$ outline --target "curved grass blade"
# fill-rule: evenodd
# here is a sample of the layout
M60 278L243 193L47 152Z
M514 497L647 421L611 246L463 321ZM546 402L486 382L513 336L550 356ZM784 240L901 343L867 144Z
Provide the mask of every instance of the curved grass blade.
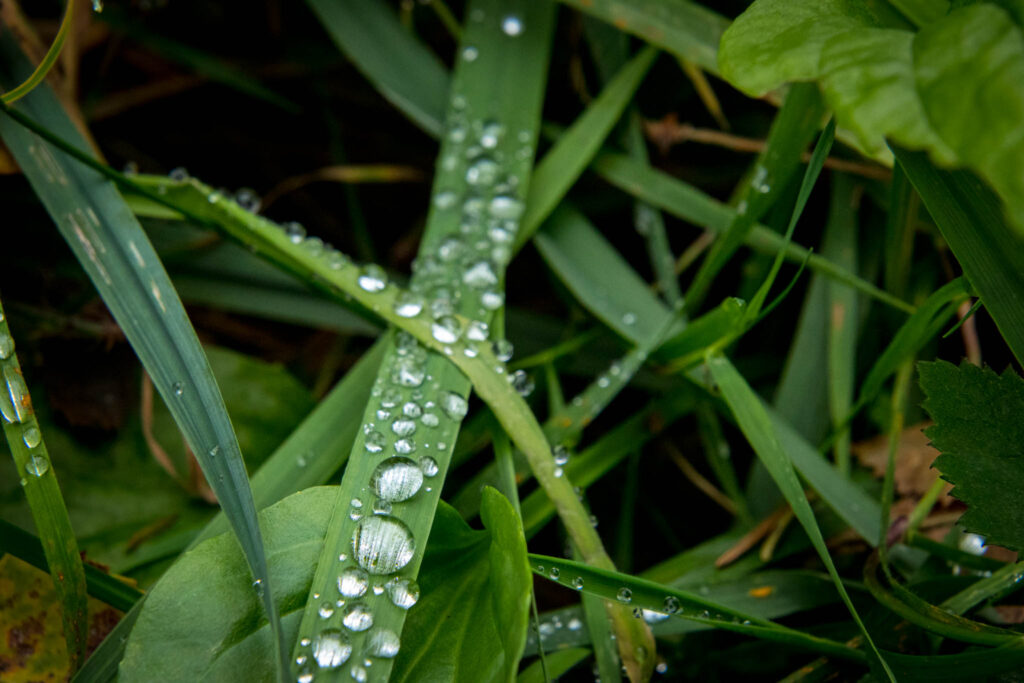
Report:
M562 0L566 4L636 36L651 44L656 45L714 74L718 73L716 56L721 36L730 23L728 19L699 4L682 0Z
M1007 344L1019 363L1024 363L1024 307L1020 306L1019 293L1024 291L1024 242L1008 223L1002 205L991 189L968 171L940 171L931 164L924 153L893 149L897 159L927 208L963 269L965 275L980 296Z
M665 173L639 163L625 155L601 151L594 160L590 167L607 181L627 193L682 219L717 233L725 231L735 216L736 210L723 204L692 186ZM913 313L914 307L816 254L809 254L806 249L796 244L786 244L784 237L758 223L751 230L744 243L753 250L772 255L782 252L786 260L799 263L806 260L809 268L897 309L909 313Z
M658 54L654 48L647 46L622 67L603 89L599 95L560 137L533 171L533 180L521 226L515 242L517 250L529 241L544 220L548 217L589 163L632 100L636 91Z
M184 310L151 244L112 183L91 169L85 168L5 115L0 121L0 134L137 353L186 438L234 528L258 586L274 632L280 636L280 623L267 581L266 561L251 491L237 440L206 358ZM79 149L88 148L48 87L39 87L17 105L24 114ZM26 70L25 61L8 33L0 37L0 78L5 84L17 80L17 72Z
M872 640L850 599L836 569L791 461L782 447L762 403L743 378L724 356L708 358L707 365L744 434L786 498L832 577L842 599L863 635L877 662L890 680L896 680Z
M88 629L86 578L77 543L65 503L33 410L32 403L15 351L15 347L2 306L0 306L0 411L5 436L42 543L45 565L53 579L55 590L59 599L66 643L72 672L80 666L85 656Z
M75 0L69 0L66 4L63 17L53 42L38 66L24 81L3 94L1 98L4 104L10 105L26 95L44 81L50 70L56 62L72 25L74 16Z
M403 27L387 3L322 0L306 0L338 47L381 92L384 96L421 128L435 136L441 135L451 78L437 56Z
M530 553L530 563L535 573L568 588L598 596L606 600L619 602L648 612L648 617L657 621L671 617L689 620L722 629L829 654L855 662L864 662L866 658L863 653L839 642L804 633L706 599L698 595L636 577L596 568L578 562Z

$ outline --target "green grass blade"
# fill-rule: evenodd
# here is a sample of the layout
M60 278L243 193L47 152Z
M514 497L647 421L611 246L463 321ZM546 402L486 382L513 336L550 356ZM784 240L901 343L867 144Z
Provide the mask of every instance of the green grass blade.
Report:
M1024 363L1024 310L1019 301L1019 293L1024 291L1024 243L1007 223L1003 208L995 194L973 174L965 171L940 171L932 165L924 154L897 149L895 153L898 161L917 191L963 269L966 276L983 301L1007 344L1019 363Z
M25 80L2 95L3 104L12 104L26 95L43 82L58 58L74 21L75 0L67 0L63 16L56 35L51 45L37 67Z
M632 100L637 89L657 56L657 49L646 46L621 69L586 110L561 136L535 168L525 213L516 240L517 250L528 241L561 200L589 163Z
M656 45L682 58L695 63L708 72L717 74L717 51L721 36L730 23L728 19L699 4L681 0L563 0L566 4L639 37L650 44Z
M602 152L595 157L592 168L608 182L624 191L684 220L718 233L725 231L735 217L736 211L688 184L621 154ZM807 261L810 269L849 286L890 306L909 313L914 311L912 306L819 256L812 253ZM752 228L745 242L748 247L760 252L773 255L781 251L789 261L799 263L807 259L808 250L796 244L786 244L784 237L759 223Z
M528 667L517 677L517 683L546 683L551 680L555 680L575 667L592 653L589 649L582 648L575 648L557 651L547 656L544 668L539 660Z
M714 279L739 247L745 242L750 231L772 205L784 194L787 185L801 164L801 155L817 130L824 111L822 100L815 84L796 84L789 92L771 127L763 150L753 164L753 169L734 192L738 199L736 214L725 231L718 236L684 296L687 309L692 312L699 309Z
M330 0L306 0L338 47L382 94L415 123L429 133L440 136L448 100L449 74L435 54L403 27L388 4L376 2L337 2Z
M530 553L530 561L535 573L568 588L598 596L609 601L615 601L654 613L654 619L672 617L695 621L709 626L830 654L856 662L865 662L864 654L841 643L801 632L707 599L699 595L628 575L599 569L568 560Z
M114 186L15 122L8 115L0 119L0 134L19 163L39 197L128 338L181 429L229 518L264 597L264 606L276 633L280 634L279 621L267 579L266 563L253 500L238 443L208 362L184 310L151 244ZM26 116L82 149L88 148L50 89L39 87L17 105ZM26 70L26 64L9 33L0 38L4 84L19 80L11 69Z
M131 585L112 576L89 564L83 564L87 594L119 610L127 612L143 597L143 593ZM0 520L0 553L9 553L42 570L47 570L48 564L43 544L39 538L3 520Z
M895 680L866 629L850 599L836 569L791 461L781 444L775 430L762 403L743 378L726 358L720 356L707 359L707 365L744 434L770 473L789 503L829 572L843 600L862 633L876 660L890 680Z
M0 410L5 436L42 544L46 567L51 575L60 604L68 655L73 672L80 666L85 656L88 629L86 579L74 531L33 409L30 395L15 351L15 347L2 306L0 306Z

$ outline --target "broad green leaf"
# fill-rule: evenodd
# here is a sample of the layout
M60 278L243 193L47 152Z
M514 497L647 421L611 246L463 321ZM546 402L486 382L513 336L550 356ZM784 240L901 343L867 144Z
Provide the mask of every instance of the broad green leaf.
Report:
M927 397L924 405L935 422L925 433L941 453L933 463L945 479L954 484L952 494L967 504L967 510L958 522L966 529L984 536L989 542L1019 550L1024 548L1024 511L1018 503L1021 488L1024 484L1024 421L1024 381L1009 367L1001 376L990 369L983 369L965 362L958 367L944 361L919 363L920 384Z
M718 60L726 78L749 94L760 95L789 81L817 81L840 126L852 132L869 155L884 153L887 139L903 147L927 151L938 165L971 168L993 186L1004 201L1011 222L1019 232L1024 231L1024 141L1019 134L1019 122L1024 116L1024 33L1007 11L992 2L960 5L915 32L881 25L866 4L852 0L757 0L724 34Z
M36 193L125 334L181 428L238 537L261 591L271 624L277 629L278 621L266 574L266 562L251 491L237 440L209 364L182 305L150 242L113 184L14 121L6 108L0 120L0 135L20 165ZM42 85L16 104L18 111L81 151L89 147L66 114L51 89ZM29 67L9 31L0 36L0 82L10 87Z
M401 25L390 6L385 3L337 2L330 0L306 0L336 44L353 62L358 69L380 90L382 94L415 123L429 133L440 136L448 98L449 75L437 56Z
M402 648L395 662L390 681L444 680L465 682L515 680L518 664L526 639L532 582L522 528L512 506L506 498L495 490L488 488L483 495L481 515L486 531L474 531L448 507L440 506L418 583L424 594L416 610L411 612L402 639Z
M864 637L877 663L892 681L893 676L871 638L851 601L832 560L811 508L788 455L783 448L773 425L760 400L728 360L720 355L707 359L707 365L744 434L786 498L829 572L843 601Z
M77 541L49 454L20 365L4 311L0 305L0 415L6 440L15 465L15 476L19 481L42 543L42 548L59 602L67 653L72 672L79 667L86 654L87 634L87 604L86 581Z
M686 0L562 0L567 4L655 45L696 64L711 73L717 74L716 54L721 35L729 24L729 20L702 5Z
M449 619L438 621L435 612L427 608L410 613L424 615L410 620L402 636L394 675L415 670L416 680L446 680L453 661L469 662L460 658L422 657L432 643L442 642L453 651L472 647L476 665L462 670L468 681L492 680L490 675L516 660L524 642L530 584L523 537L510 504L494 491L486 496L485 513L486 531L472 531L448 506L440 505L421 575L419 605L445 604ZM236 544L225 534L205 541L184 555L149 594L127 645L118 680L126 682L163 680L265 682L274 681L271 638ZM298 623L334 503L338 487L314 487L291 496L259 513L265 529L270 571L276 585L287 636L297 635ZM452 572L452 556L458 557L459 572ZM450 627L457 619L461 627Z

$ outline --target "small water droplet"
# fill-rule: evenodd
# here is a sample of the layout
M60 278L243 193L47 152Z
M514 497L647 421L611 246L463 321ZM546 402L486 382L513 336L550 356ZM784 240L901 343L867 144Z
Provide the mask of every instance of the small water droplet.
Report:
M619 589L616 596L619 601L625 603L631 602L632 597L632 593L630 589L624 587Z
M356 598L362 596L367 590L369 583L368 574L361 569L356 567L351 567L344 570L338 577L338 588L341 595L350 598Z
M498 195L491 200L489 206L489 212L494 218L516 220L521 216L525 207L524 203L516 197L508 195Z
M387 443L386 437L381 433L377 431L371 431L364 437L364 446L365 450L371 453L379 453L383 450Z
M379 464L371 476L370 485L380 498L389 502L401 502L412 498L419 490L423 482L423 471L415 461L405 457L390 457Z
M251 585L254 591L258 597L262 598L264 594L264 587L262 579L255 579Z
M321 670L333 670L345 663L351 655L352 649L348 635L340 629L326 629L317 635L313 645L313 655Z
M476 341L483 341L487 340L489 333L489 327L486 322L473 320L468 324L466 332L466 337L471 340Z
M521 396L526 397L532 393L535 387L534 382L528 373L524 370L520 369L511 374L508 378L511 385Z
M258 213L261 206L261 200L258 194L253 190L249 188L241 188L235 192L234 197L235 202L243 209L251 213Z
M674 596L667 596L663 602L663 611L667 614L672 615L682 611L682 606L679 600Z
M49 463L47 459L41 455L33 455L28 461L25 466L25 469L28 474L37 477L42 477L49 469Z
M662 622L670 618L668 614L644 608L640 610L641 616L646 623L650 624L654 624Z
M434 428L438 426L440 422L437 414L432 412L425 412L421 418L421 422L428 427Z
M635 314L631 312L627 312L622 315L622 321L624 325L630 326L635 325L637 319Z
M468 411L468 403L465 398L459 394L452 392L444 392L441 398L441 406L446 415L453 420L458 421L465 417Z
M334 613L334 605L330 601L326 601L320 604L318 611L319 616L323 619L327 619L331 617Z
M181 182L186 181L190 178L188 171L183 167L176 167L169 172L168 176L172 181Z
M476 60L479 55L479 52L476 47L472 46L465 46L462 51L462 59L468 62L472 62Z
M497 147L500 138L504 131L504 127L496 121L489 121L483 124L480 139L480 145L485 149L493 149Z
M184 391L184 387L183 383L179 382L175 382L172 387L174 395L179 397L183 395Z
M418 586L415 582L405 578L395 578L387 582L385 587L390 599L394 605L403 609L409 609L416 604L420 596L420 590Z
M553 457L554 461L557 466L564 466L569 462L570 456L569 451L564 446L558 445L553 450Z
M454 206L458 198L455 192L448 190L443 190L434 195L433 204L438 208L444 210L451 208Z
M549 571L549 577L553 580L557 580L560 575L560 569L556 567L552 567Z
M462 332L461 325L458 319L453 316L446 315L435 320L431 327L431 333L434 339L443 344L451 344L456 342L460 337Z
M387 285L388 279L384 270L379 266L375 264L368 264L362 268L362 272L358 278L357 283L360 288L368 292L375 293L383 290Z
M345 609L343 620L344 626L352 631L359 632L367 630L372 627L374 619L372 613L366 605L359 602L348 605Z
M439 465L433 457L425 456L420 459L420 467L425 477L433 477L437 475L439 471Z
M394 573L410 563L415 551L415 541L409 528L399 519L389 516L372 516L359 522L354 531L352 539L353 554L359 566L370 573L385 575Z
M372 633L368 640L368 651L371 656L381 658L393 658L398 654L400 647L400 641L399 636L390 630L381 628Z
M487 261L480 261L473 264L466 269L462 276L463 283L473 288L480 289L496 285L498 282L498 278L491 263Z
M41 441L41 434L38 428L31 426L26 428L22 435L23 441L28 448L33 449L39 445Z
M469 165L466 172L465 179L467 183L473 186L488 186L494 183L499 173L500 168L496 162L488 157L484 156L477 159Z
M8 335L4 333L0 333L0 360L5 360L9 358L13 352L14 348L14 343L12 338Z
M496 310L502 307L504 303L504 296L501 292L491 291L485 291L480 296L481 305L488 310Z
M391 429L393 433L401 437L411 436L416 430L416 422L411 419L401 418L391 422Z
M404 438L397 441L396 442L394 447L396 452L400 454L407 455L413 453L416 449L416 444L414 440L410 438Z
M357 683L366 683L368 679L368 674L366 670L363 666L353 665L350 670L351 678Z
M503 32L510 37L514 37L520 35L523 30L523 25L521 20L515 15L508 15L502 19L501 27Z
M304 227L300 222L293 221L282 224L282 229L292 244L299 244L306 238L306 231Z
M584 579L580 576L575 576L572 581L572 586L577 590L582 590L584 583Z

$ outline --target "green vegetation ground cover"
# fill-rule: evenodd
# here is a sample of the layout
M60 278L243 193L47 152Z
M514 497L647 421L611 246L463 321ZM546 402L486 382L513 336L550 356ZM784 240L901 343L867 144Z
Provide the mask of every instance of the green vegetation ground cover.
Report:
M508 681L754 679L998 680L1021 667L1019 470L1024 312L1019 297L1022 263L1019 132L1024 14L1015 2L735 2L713 7L682 0L266 3L265 7L80 1L0 11L1 162L7 240L0 252L0 406L10 458L0 466L0 594L6 602L0 672L16 681L50 673L76 680Z

